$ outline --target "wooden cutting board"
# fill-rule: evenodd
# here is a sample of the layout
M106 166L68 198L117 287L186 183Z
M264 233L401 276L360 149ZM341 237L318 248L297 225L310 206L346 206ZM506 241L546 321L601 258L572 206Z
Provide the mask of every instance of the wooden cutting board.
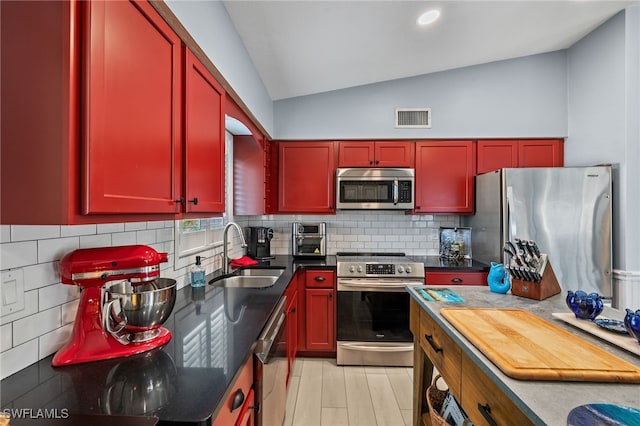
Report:
M529 380L584 381L627 383L640 383L640 368L545 320L527 311L516 309L452 308L441 308L441 314L446 319L505 374L516 379Z

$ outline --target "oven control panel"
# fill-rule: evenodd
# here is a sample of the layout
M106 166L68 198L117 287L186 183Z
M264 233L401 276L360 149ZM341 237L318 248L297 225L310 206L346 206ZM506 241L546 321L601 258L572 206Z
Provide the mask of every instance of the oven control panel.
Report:
M398 278L415 277L424 278L424 264L415 262L399 263L371 262L338 262L338 277L381 277Z

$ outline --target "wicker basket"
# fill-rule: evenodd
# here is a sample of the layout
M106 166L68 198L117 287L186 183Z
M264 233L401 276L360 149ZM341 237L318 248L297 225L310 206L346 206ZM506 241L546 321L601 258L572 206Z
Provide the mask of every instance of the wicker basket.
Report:
M441 390L437 388L436 384L439 378L440 380L442 375L437 375L435 379L432 383L427 389L426 393L426 397L432 426L449 426L447 422L440 416L440 411L449 390Z

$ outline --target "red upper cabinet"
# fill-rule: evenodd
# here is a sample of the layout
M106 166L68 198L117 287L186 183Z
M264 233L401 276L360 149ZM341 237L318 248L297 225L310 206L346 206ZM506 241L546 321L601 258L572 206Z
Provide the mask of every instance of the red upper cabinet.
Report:
M563 156L563 143L561 139L523 139L519 140L477 140L477 174L485 173L502 168L529 167L561 167L564 165Z
M339 143L339 154L338 167L413 167L414 163L414 154L413 143L406 141L377 141L373 142L359 141L343 141Z
M481 174L502 168L513 168L518 167L518 147L517 142L506 140L479 140L477 143L477 174Z
M180 191L180 179L182 78L181 40L147 1L97 1L82 3L84 10L84 89L83 176L84 192L82 213L179 213L179 204L175 202Z
M184 114L184 141L185 151L184 176L185 212L225 212L225 153L224 114L225 92L204 66L189 49L185 49L185 91Z
M564 164L564 150L562 139L539 139L537 140L519 140L519 148L518 167L562 167Z
M278 213L335 213L335 144L331 142L288 142L278 142Z
M416 141L416 166L415 213L473 213L475 154L473 141L462 140Z

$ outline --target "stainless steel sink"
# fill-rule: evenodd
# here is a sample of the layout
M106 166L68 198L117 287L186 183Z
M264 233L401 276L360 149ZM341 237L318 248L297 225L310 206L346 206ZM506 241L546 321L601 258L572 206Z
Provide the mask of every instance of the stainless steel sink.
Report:
M278 278L273 276L230 276L214 283L213 285L228 288L266 288L274 285Z
M240 276L246 276L246 277L250 276L263 277L263 276L270 277L279 277L284 273L284 268L249 268L238 271L237 275Z

